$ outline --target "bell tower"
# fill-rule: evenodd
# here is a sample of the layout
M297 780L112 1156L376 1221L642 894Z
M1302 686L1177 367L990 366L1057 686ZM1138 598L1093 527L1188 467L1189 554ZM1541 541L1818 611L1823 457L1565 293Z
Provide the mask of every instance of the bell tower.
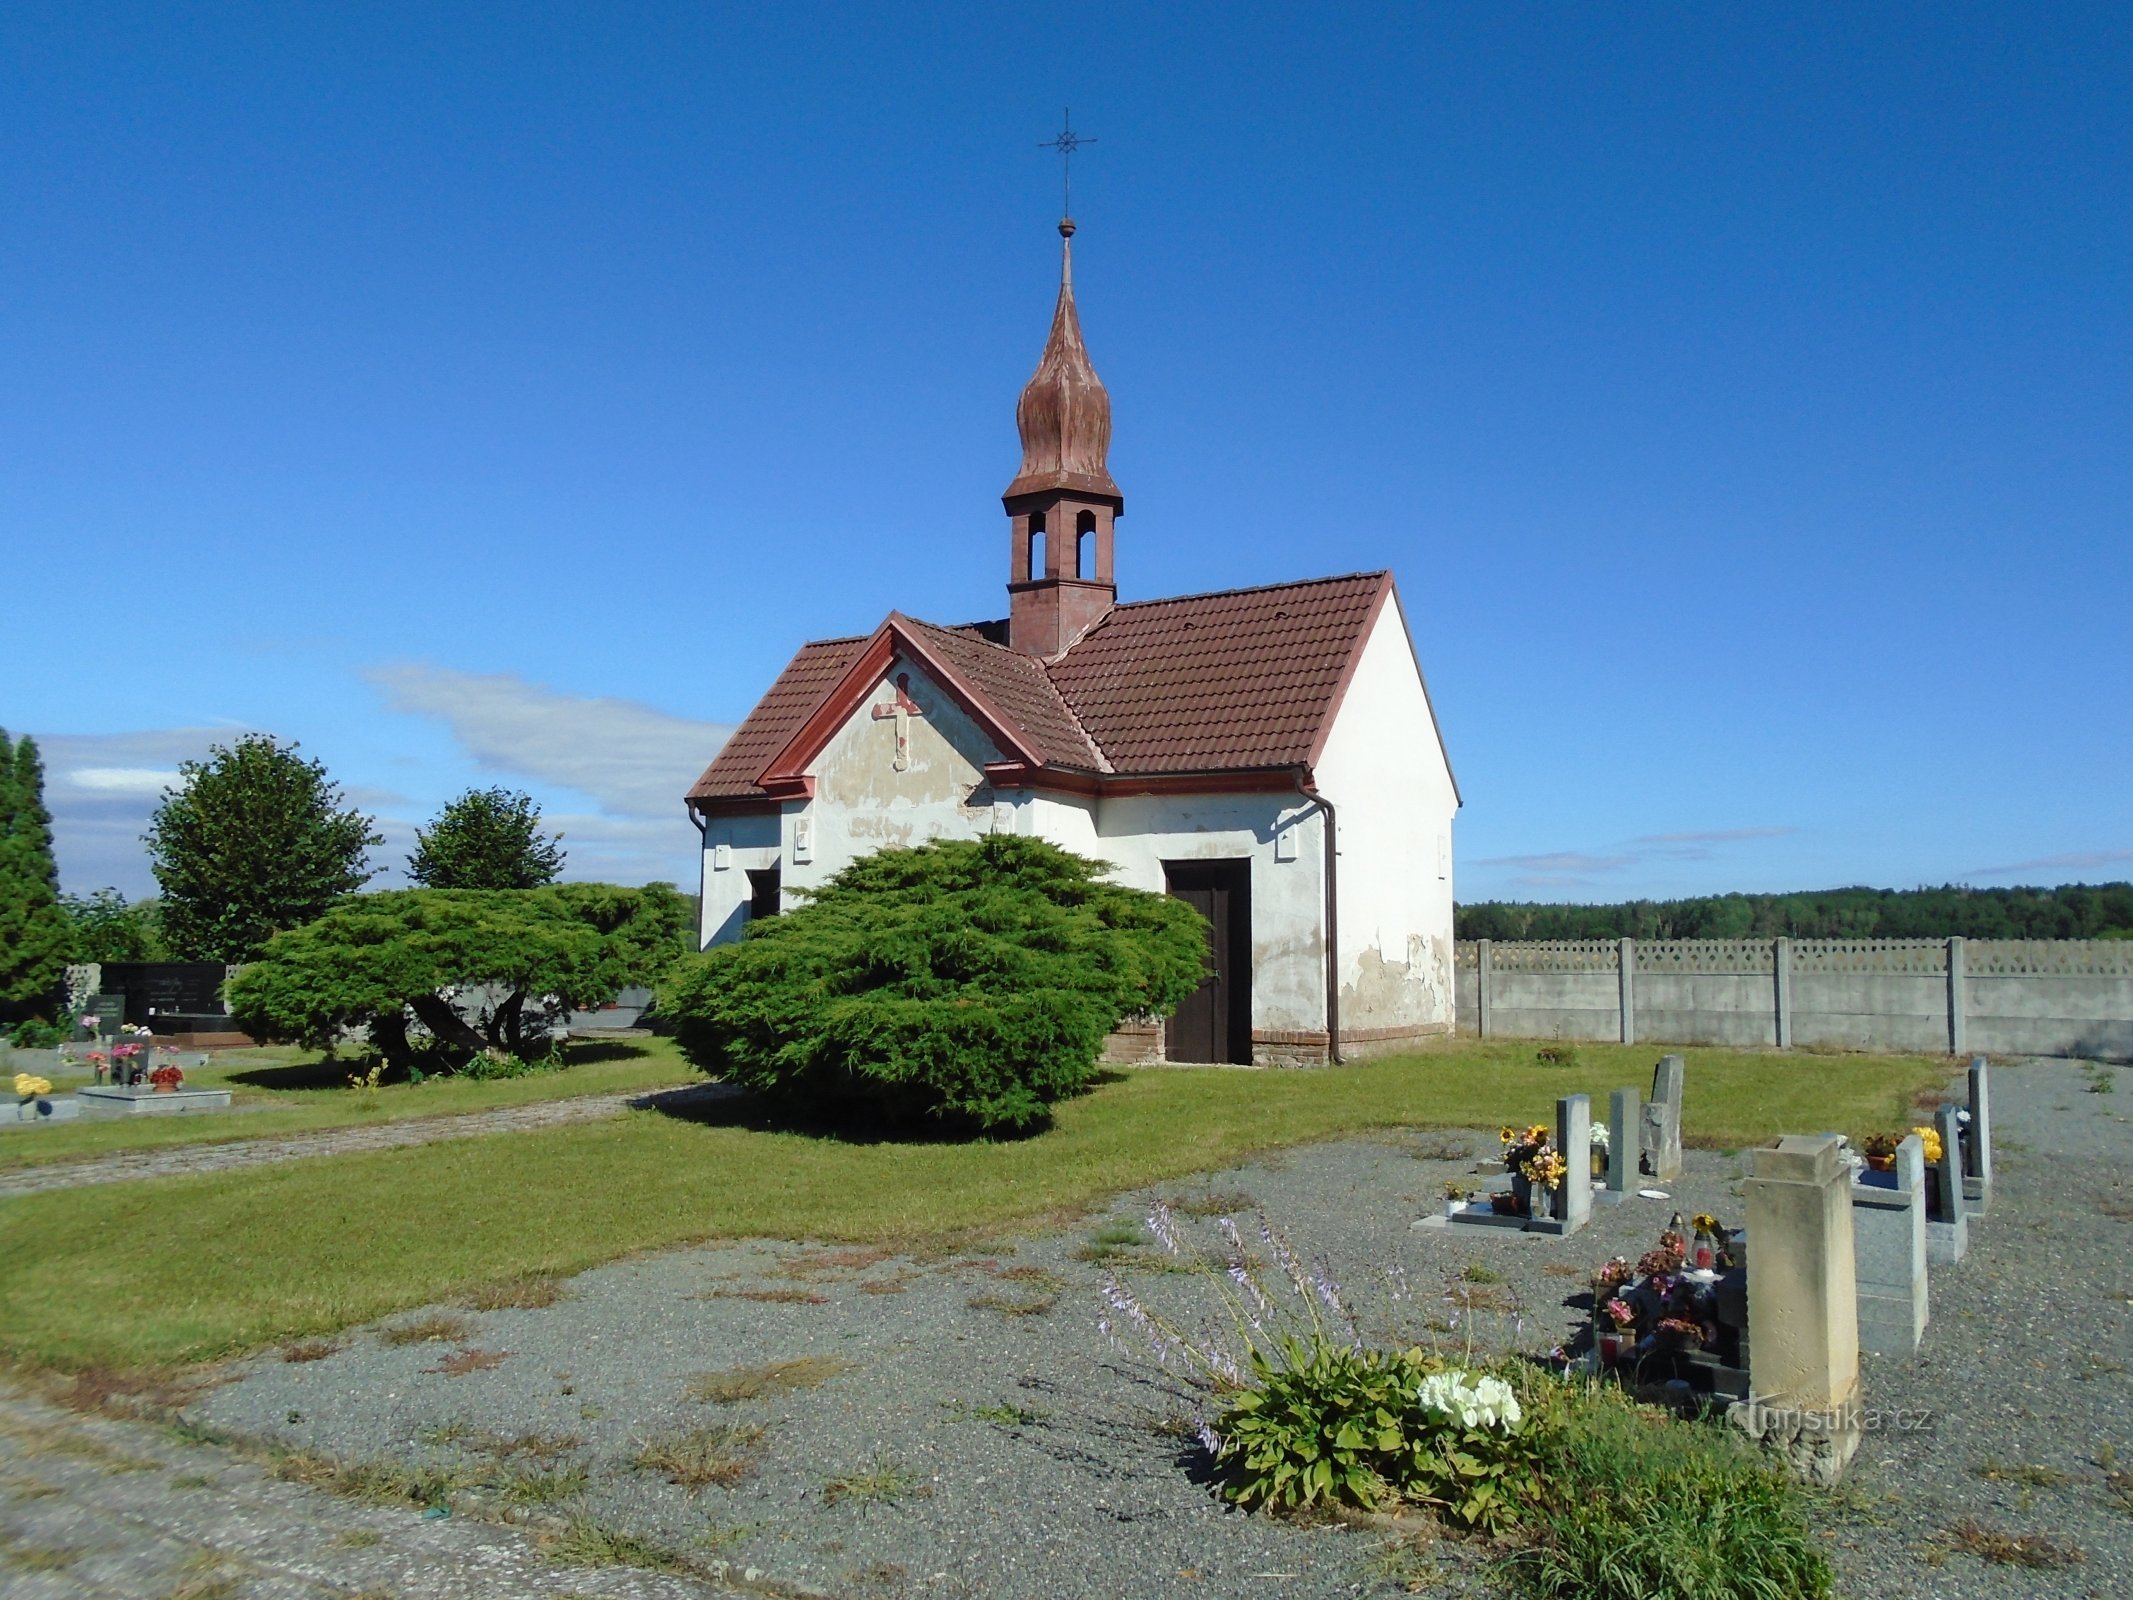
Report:
M1048 660L1062 654L1105 615L1115 602L1113 532L1124 501L1105 464L1111 432L1110 401L1084 347L1071 280L1071 239L1076 227L1070 216L1061 220L1062 280L1049 336L1036 370L1017 402L1017 420L1022 446L1021 469L1002 497L1011 528L1009 642L1013 648Z

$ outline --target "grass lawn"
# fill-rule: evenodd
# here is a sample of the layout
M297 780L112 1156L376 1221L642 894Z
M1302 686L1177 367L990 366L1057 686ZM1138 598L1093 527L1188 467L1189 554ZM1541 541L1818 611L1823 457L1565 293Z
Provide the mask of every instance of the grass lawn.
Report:
M351 1091L346 1084L355 1064L296 1049L270 1048L215 1052L205 1067L187 1070L187 1087L232 1089L232 1113L85 1120L0 1134L0 1171L78 1160L118 1151L312 1132L327 1129L478 1111L583 1095L665 1087L700 1080L668 1040L581 1041L568 1047L566 1069L519 1078L481 1082L435 1077L419 1085L395 1084L372 1091ZM55 1090L62 1095L91 1080L86 1069L54 1078Z
M759 1236L899 1244L1067 1217L1122 1190L1219 1167L1255 1151L1392 1126L1483 1127L1548 1118L1557 1095L1647 1084L1657 1047L1582 1046L1576 1067L1539 1066L1530 1043L1460 1041L1417 1055L1320 1071L1148 1070L1119 1074L1059 1110L1054 1127L1030 1139L993 1143L861 1143L753 1126L741 1104L706 1122L647 1111L589 1124L0 1201L0 1355L51 1367L173 1365L333 1331L515 1274L569 1274L634 1251L722 1237ZM1909 1122L1913 1094L1953 1077L1951 1062L1921 1057L1778 1055L1691 1049L1684 1125L1693 1143L1737 1148L1787 1131L1891 1129Z

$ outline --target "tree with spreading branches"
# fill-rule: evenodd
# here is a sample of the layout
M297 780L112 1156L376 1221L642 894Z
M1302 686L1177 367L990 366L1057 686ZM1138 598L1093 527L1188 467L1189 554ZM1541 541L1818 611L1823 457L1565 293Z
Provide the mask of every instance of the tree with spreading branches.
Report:
M544 834L540 809L527 793L496 787L469 790L448 804L426 830L417 830L417 850L407 858L409 877L417 886L450 889L529 889L555 882L565 863L560 834Z

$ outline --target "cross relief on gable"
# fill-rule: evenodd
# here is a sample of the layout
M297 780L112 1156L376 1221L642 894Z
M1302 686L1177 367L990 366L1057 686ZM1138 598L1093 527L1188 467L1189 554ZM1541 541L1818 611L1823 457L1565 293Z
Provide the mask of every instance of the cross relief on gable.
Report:
M910 718L924 718L926 712L911 699L909 692L909 672L899 672L895 678L895 694L892 703L873 705L871 715L876 720L895 719L893 768L897 771L908 770L910 763Z

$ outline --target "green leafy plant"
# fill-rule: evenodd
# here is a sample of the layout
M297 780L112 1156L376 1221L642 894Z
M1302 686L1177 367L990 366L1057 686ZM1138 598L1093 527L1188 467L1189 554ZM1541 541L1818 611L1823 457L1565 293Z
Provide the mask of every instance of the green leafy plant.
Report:
M528 889L552 883L565 865L560 836L541 832L541 811L527 793L496 788L471 789L446 805L427 830L417 830L417 850L407 858L410 881L421 887L456 889Z
M347 1029L363 1027L387 1064L410 1077L427 1065L479 1077L517 1076L552 1054L551 1034L525 1026L529 1006L546 1016L607 1000L623 987L648 980L687 945L688 904L667 884L633 890L598 884L571 884L524 891L406 890L351 897L304 927L278 934L228 986L228 1003L254 1037L330 1048ZM470 991L490 997L478 1016L465 1014Z
M276 933L306 925L369 880L367 850L384 842L370 817L349 806L321 763L300 758L297 744L283 745L270 735L247 735L229 746L212 746L207 762L181 762L178 788L166 792L145 836L162 893L161 922L171 946L182 958L242 962L255 957Z
M1273 1354L1254 1354L1254 1386L1236 1399L1215 1425L1218 1463L1228 1471L1227 1494L1240 1504L1294 1510L1339 1504L1373 1511L1398 1500L1427 1505L1456 1526L1495 1533L1516 1520L1536 1481L1533 1438L1524 1429L1508 1384L1447 1367L1418 1348L1401 1351L1359 1349L1323 1336L1285 1341ZM1478 1383L1482 1405L1447 1409L1428 1402L1432 1390L1472 1399Z
M676 1019L681 1048L700 1068L775 1101L814 1114L864 1114L890 1124L932 1119L1009 1132L1041 1124L1053 1102L1086 1087L1106 1035L1128 1014L1168 1012L1195 989L1205 969L1205 923L1183 902L1105 882L1108 867L1033 838L995 835L878 852L850 865L790 915L753 922L742 940L681 961L661 991L661 1008Z
M0 729L0 1017L49 1016L56 1007L65 964L70 958L71 926L59 902L50 815L43 798L43 768L35 741L27 736L16 742Z

